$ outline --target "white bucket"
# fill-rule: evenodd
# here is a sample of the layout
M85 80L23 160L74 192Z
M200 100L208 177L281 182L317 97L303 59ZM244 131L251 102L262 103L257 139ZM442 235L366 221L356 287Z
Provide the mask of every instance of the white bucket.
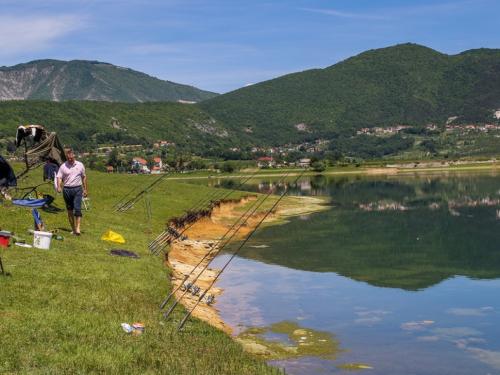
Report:
M34 241L33 246L38 248L45 249L50 249L50 246L52 237L52 233L48 232L34 231Z

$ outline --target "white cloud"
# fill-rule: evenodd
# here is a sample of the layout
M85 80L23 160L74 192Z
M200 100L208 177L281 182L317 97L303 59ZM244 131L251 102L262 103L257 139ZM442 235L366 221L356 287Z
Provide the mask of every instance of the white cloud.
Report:
M3 35L0 39L0 52L3 56L16 53L25 52L41 51L49 46L50 42L84 26L84 22L79 17L72 15L62 15L50 17L34 16L26 17L0 16L0 35Z
M322 9L303 8L299 10L302 10L317 13L334 16L344 18L355 18L366 19L381 20L385 20L389 18L386 16L382 16L366 14L351 13L334 10Z
M454 13L465 13L476 7L485 1L477 0L471 1L465 0L467 1L450 2L439 4L410 7L385 8L387 9L378 8L373 14L348 12L330 9L324 9L302 8L300 10L343 18L377 20L385 20L408 19L408 17L425 16L434 16L438 14L450 15Z
M355 314L359 316L374 315L385 315L390 314L393 312L382 310L373 310L371 311L355 312Z

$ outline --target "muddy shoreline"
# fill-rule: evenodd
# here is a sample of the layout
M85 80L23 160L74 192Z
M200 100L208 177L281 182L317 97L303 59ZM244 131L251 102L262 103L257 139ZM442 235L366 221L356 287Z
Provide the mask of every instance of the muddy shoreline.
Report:
M234 236L239 239L244 239L259 223L265 216L266 212L257 213L249 218L243 226L234 226L235 221L241 217L242 211L237 211L238 207L243 207L251 201L258 198L255 196L244 196L238 201L221 203L219 207L213 209L211 215L203 218L187 229L184 233L189 238L182 241L177 240L171 243L170 250L165 257L165 265L172 269L171 279L175 297L190 311L199 299L199 295L193 295L191 291L186 291L184 285L191 283L202 289L201 293L208 289L207 294L194 310L192 315L230 334L233 330L221 320L216 307L217 298L224 290L217 287L219 270L207 267L208 263L213 259L224 242L221 237L229 237L235 232L229 229L238 227L239 229ZM289 197L264 219L264 223L268 224L289 217L321 211L330 208L324 205L325 200L311 197ZM214 296L214 303L207 305L206 298L209 294ZM185 283L181 285L188 274L189 276Z

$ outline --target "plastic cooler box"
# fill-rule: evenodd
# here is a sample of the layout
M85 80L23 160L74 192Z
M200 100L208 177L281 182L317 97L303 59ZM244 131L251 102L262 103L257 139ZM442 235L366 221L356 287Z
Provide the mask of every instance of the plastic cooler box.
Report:
M10 238L12 234L8 231L0 231L0 246L5 247L7 247L9 243Z

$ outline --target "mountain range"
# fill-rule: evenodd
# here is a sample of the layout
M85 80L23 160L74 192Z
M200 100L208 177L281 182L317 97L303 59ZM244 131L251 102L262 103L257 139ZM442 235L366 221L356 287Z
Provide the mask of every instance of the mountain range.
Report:
M194 143L200 145L209 141L203 138L210 134L219 146L278 145L323 139L350 138L358 129L402 125L422 128L431 123L443 126L454 117L454 124L474 124L497 123L500 106L500 49L478 49L466 51L456 55L447 55L420 45L408 43L385 48L367 51L323 69L313 69L280 77L220 95L191 87L160 80L130 69L93 61L73 61L41 60L0 69L0 98L6 101L1 103L0 127L45 122L64 134L67 142L71 141L71 130L66 124L78 124L80 129L88 129L89 135L73 138L95 143L95 139L112 139L118 132L133 141L132 137L153 141L159 137L175 139L179 143ZM115 122L125 124L130 131L108 127ZM194 105L180 104L173 106L168 101L198 102ZM35 99L45 99L32 104L14 99ZM157 128L156 134L143 130ZM158 102L153 107L142 102ZM60 105L42 104L60 101Z
M39 60L10 67L0 67L0 100L44 99L54 101L83 100L118 102L176 101L196 102L214 97L216 93L205 91L186 85L161 80L131 69L102 62L78 60L69 61L49 60Z
M449 118L456 117L455 123L485 123L498 121L493 114L500 108L500 49L479 49L467 51L456 55L447 55L423 46L408 43L387 48L367 51L324 69L314 69L288 75L236 90L199 103L196 105L236 131L246 131L259 140L273 139L280 143L303 139L334 138L340 134L353 135L358 129L401 125L422 126L431 123L444 125Z

